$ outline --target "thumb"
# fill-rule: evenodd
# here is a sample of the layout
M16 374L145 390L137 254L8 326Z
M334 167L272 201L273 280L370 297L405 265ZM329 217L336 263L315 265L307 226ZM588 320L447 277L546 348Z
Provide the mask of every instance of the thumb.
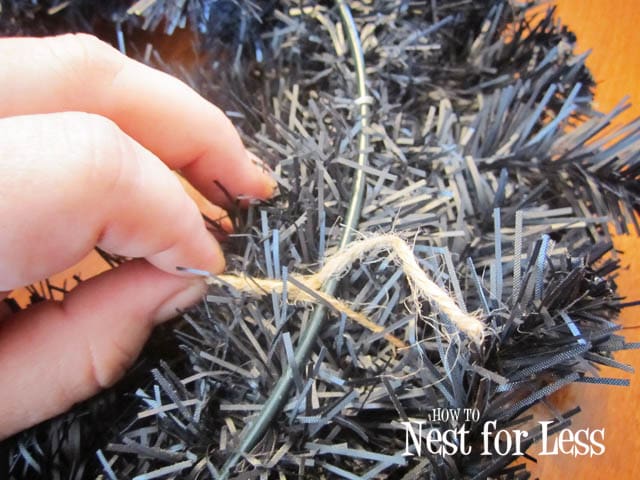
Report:
M67 410L75 403L89 397L118 380L139 354L154 325L175 316L179 309L187 308L204 294L206 287L203 280L176 276L160 271L143 260L134 260L79 285L61 302L51 301L36 305L0 321L0 384L4 388L0 400L0 439L4 438Z

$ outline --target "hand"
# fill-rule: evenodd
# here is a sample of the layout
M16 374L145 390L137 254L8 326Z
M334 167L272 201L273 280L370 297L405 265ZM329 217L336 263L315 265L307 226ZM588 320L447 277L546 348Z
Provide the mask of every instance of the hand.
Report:
M44 302L16 314L0 313L0 439L57 414L115 382L136 357L154 325L168 319L198 300L206 290L203 281L176 274L179 265L219 272L225 267L220 247L206 229L198 209L170 169L177 169L212 202L225 207L227 198L214 183L216 179L234 196L241 194L263 199L272 195L274 184L267 174L252 162L228 117L180 81L122 56L109 46L88 35L67 35L59 37L1 39L0 49L0 299L14 289L48 277L79 261L96 245L112 253L138 259L80 284L61 302Z

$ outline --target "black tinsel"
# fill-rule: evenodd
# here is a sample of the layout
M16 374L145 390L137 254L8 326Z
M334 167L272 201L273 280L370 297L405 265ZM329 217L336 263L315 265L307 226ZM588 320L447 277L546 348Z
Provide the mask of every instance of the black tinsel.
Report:
M340 281L338 296L414 347L395 351L385 339L331 312L308 365L299 365L289 401L260 443L236 466L236 478L529 478L514 454L480 456L480 429L485 422L497 419L499 428L528 428L532 441L540 431L530 417L530 407L573 382L625 384L626 379L598 377L599 364L630 370L613 359L616 351L637 346L626 343L616 320L622 304L611 276L618 267L606 225L625 233L640 209L640 122L600 137L622 105L607 115L592 110L592 79L582 57L573 53L574 35L555 21L552 10L532 18L529 5L503 0L374 0L351 3L364 50L372 108L365 200L358 232L369 234L393 231L411 240L424 269L471 311L479 311L491 331L481 348L464 341L452 341L404 307L409 288L403 276L380 256L358 264ZM110 24L129 54L146 51L132 39L139 28L169 35L179 28L192 28L201 62L190 70L162 62L161 51L144 59L181 77L227 111L243 134L246 145L272 166L280 187L280 196L234 217L237 229L227 248L230 270L287 281L288 273L312 273L338 242L354 173L355 139L354 71L341 23L331 2L208 0L160 0L143 2L3 1L0 27L5 34L100 31ZM116 387L4 443L8 478L139 478L215 478L291 359L290 353L310 317L309 305L288 304L285 294L253 298L224 287L212 287L205 301L168 327L158 329L138 363ZM426 428L469 428L473 454L405 456L405 430L400 422L426 418L437 408L477 410L480 418L463 422L430 422ZM564 413L546 412L556 428L566 428L577 409ZM425 303L422 314L448 324L441 313Z

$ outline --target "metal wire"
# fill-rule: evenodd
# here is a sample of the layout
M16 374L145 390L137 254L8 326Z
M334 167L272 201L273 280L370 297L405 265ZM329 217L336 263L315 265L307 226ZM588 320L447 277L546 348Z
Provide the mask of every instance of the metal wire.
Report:
M359 167L355 173L350 200L345 220L344 230L338 249L343 249L351 240L360 219L364 194L365 178L364 168L368 161L369 140L368 131L369 105L367 99L366 77L363 52L357 28L350 9L345 0L336 0L341 20L346 32L350 50L355 67L358 101L358 154L357 163ZM286 402L293 380L293 372L290 364L277 383L262 409L258 417L243 436L237 450L227 461L221 470L219 479L226 480L244 455L258 443ZM296 366L306 365L313 346L324 323L325 307L317 304L306 330L302 332L294 358ZM337 286L337 280L331 278L322 288L327 295L333 295Z

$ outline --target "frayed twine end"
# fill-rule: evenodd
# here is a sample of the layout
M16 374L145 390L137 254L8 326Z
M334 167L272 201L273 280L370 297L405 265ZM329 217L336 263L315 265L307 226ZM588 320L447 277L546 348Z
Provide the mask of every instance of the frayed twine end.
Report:
M420 300L428 300L437 306L461 332L478 345L482 344L487 329L477 313L467 313L458 305L453 297L444 289L431 280L419 264L410 245L400 236L393 234L381 234L357 240L327 258L322 268L316 274L300 276L289 276L293 281L287 287L288 298L295 302L305 302L324 303L347 316L369 330L378 333L385 331L383 327L371 321L363 314L352 309L343 301L322 292L321 287L331 278L341 278L355 262L385 251L388 257L401 268L405 274L411 289L416 314L422 318ZM247 277L241 274L226 274L208 277L208 283L217 283L226 284L241 292L262 296L272 292L281 293L283 289L283 280ZM403 341L390 334L384 334L385 338L398 348L408 347ZM443 327L446 336L450 336Z

